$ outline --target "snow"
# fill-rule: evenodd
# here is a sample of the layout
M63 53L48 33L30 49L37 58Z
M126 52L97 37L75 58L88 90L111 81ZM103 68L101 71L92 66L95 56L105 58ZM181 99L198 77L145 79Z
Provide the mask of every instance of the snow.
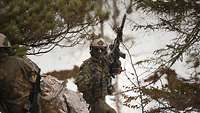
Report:
M56 47L55 49L48 53L37 56L29 56L30 60L31 59L42 69L41 72L44 73L55 70L70 69L72 69L74 65L78 65L79 66L85 59L89 57L89 48L87 48L87 45L79 45L75 47L65 48Z

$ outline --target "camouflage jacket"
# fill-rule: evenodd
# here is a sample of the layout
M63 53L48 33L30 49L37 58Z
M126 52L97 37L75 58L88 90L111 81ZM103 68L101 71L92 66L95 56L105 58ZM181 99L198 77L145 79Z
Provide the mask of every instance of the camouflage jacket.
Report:
M110 62L108 62L105 60L98 60L92 57L83 62L82 66L81 64L79 75L75 78L75 83L77 84L78 90L82 92L83 94L83 96L88 103L91 104L95 102L98 98L105 98L106 95L110 94L110 90L112 86L111 83L111 79L112 79L109 72L109 66Z
M34 83L37 75L33 68L23 59L15 56L1 56L0 61L0 93L0 99L1 105L3 102L3 105L10 109L7 109L7 112L12 113L26 113L28 109L29 102L29 98L30 92L32 88L32 83Z

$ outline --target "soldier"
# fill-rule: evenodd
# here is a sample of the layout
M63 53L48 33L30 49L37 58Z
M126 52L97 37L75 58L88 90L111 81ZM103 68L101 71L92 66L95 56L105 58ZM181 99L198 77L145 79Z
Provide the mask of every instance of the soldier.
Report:
M86 101L90 106L90 113L116 113L116 111L108 105L105 101L105 96L111 94L112 94L113 90L112 84L111 83L112 75L115 75L121 73L121 65L120 61L117 61L119 65L114 69L113 70L111 65L113 62L114 54L112 53L108 54L107 49L107 45L103 38L97 37L91 42L90 47L90 51L91 57L83 62L83 63L80 68L80 73L78 74L80 75L75 78L75 82L77 85L79 91L83 93L83 96Z
M0 33L0 87L0 112L3 113L39 113L38 106L39 105L35 105L36 103L34 99L36 99L38 92L36 91L37 87L35 85L36 83L39 79L39 75L37 71L30 62L29 62L23 58L20 58L16 56L13 56L12 52L10 52L11 48L11 46L5 35L4 35Z

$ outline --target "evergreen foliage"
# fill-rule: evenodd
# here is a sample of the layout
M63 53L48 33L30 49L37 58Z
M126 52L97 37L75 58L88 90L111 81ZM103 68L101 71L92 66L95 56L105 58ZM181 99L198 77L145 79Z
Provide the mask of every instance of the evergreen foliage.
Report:
M0 32L4 33L10 40L12 45L23 45L26 47L40 48L40 49L44 47L49 48L46 50L50 50L60 42L61 40L66 39L69 45L73 46L81 40L83 34L88 31L88 27L91 26L96 25L99 21L105 19L103 18L108 18L109 13L101 11L95 6L99 5L95 1L91 0L0 0ZM47 45L52 45L48 47L46 47Z
M182 112L187 113L197 111L195 112L200 112L200 99L199 101L200 87L199 65L200 58L199 54L200 54L199 46L200 42L200 14L200 0L130 0L132 1L130 5L132 9L140 10L147 14L151 14L158 17L158 23L138 24L134 24L133 29L136 30L140 29L157 31L158 30L163 30L177 33L178 37L174 38L166 47L155 51L156 59L155 57L141 61L137 62L138 65L145 63L149 64L155 64L158 68L153 71L153 74L151 74L143 81L145 82L138 81L138 85L134 84L128 87L127 90L132 90L139 93L135 96L130 96L124 95L126 105L133 108L141 108L143 113L180 113ZM176 70L170 69L178 60L183 61L187 64L188 70L192 71L187 79L183 76L176 73ZM131 101L140 99L141 104L130 103ZM153 102L158 104L154 106L147 106ZM162 85L158 87L154 84L159 83ZM162 84L163 80L167 81L167 84ZM138 77L135 73L133 74Z
M136 9L141 9L145 12L148 13L152 13L158 16L160 21L158 21L160 22L155 24L141 25L137 25L133 27L136 28L140 28L156 30L160 30L162 29L168 31L172 31L178 33L179 35L180 36L175 39L174 38L174 43L167 45L167 47L161 50L158 50L154 53L162 54L162 56L169 56L170 60L164 63L168 63L169 65L173 65L176 61L178 59L182 58L182 57L184 53L188 54L195 50L194 48L198 48L198 43L200 40L199 36L200 18L200 14L199 16L200 10L200 1L198 0L137 0L135 1ZM199 53L199 51L198 50L194 51Z

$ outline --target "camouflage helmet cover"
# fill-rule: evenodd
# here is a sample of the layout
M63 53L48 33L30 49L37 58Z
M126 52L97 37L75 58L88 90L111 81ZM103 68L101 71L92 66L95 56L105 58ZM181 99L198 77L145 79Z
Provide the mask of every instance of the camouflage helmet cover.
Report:
M100 48L107 47L107 44L103 38L95 38L97 39L93 39L90 45L91 47L95 47Z
M11 45L7 38L4 34L0 33L0 48L5 47L11 47Z

